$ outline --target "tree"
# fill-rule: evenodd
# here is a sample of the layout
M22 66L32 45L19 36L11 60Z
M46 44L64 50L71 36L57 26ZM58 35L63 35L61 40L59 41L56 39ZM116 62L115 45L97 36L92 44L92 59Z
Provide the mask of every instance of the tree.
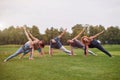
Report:
M40 32L37 26L33 25L31 29L31 31L32 35L39 39L41 39L42 38L40 34Z
M71 38L71 34L70 33L66 31L66 33L62 36L61 40L62 44L67 45L67 40ZM63 32L64 29L61 27L59 31L59 34Z
M73 31L71 35L71 39L72 38L79 34L79 32L83 30L84 26L83 28L82 24L76 24L76 25L72 27L72 31ZM83 36L83 35L84 34L80 35ZM78 39L80 39L79 37Z
M89 26L89 36L92 36L106 29L101 25L98 25L94 26L90 25L92 26ZM95 38L97 39L104 43L104 34L106 33L101 34L99 37Z
M45 34L43 39L45 40L46 44L49 44L49 42L51 38L51 32L48 28L45 30Z
M108 30L105 32L107 32L106 35L106 42L110 43L111 44L118 44L119 43L120 45L120 29L118 27L114 27L112 26L106 29Z
M120 30L119 26L113 27L115 26L111 26L109 27L105 30L105 29L104 26L100 25L96 25L96 26L86 24L84 25L80 24L76 24L76 25L72 27L72 31L73 31L72 33L66 32L66 34L62 37L61 42L64 44L68 44L65 42L69 39L71 39L77 35L80 31L82 31L83 28L86 28L85 32L81 35L81 37L87 35L87 36L91 36L96 34L102 31L103 30L104 30L106 31L98 37L95 39L99 39L103 43L107 42L105 43L116 44L120 44ZM0 44L24 44L27 40L27 39L24 33L23 29L22 29L18 26L16 27L12 26L8 26L10 27L3 29L5 30L0 30ZM50 39L51 39L59 35L59 34L65 29L61 28L59 30L56 28L52 27L49 29L47 28L45 32L45 34L41 35L43 34L40 34L39 28L37 26L33 25L32 28L31 28L26 25L23 25L27 27L33 35L34 36L40 39L42 39L47 43L45 44L49 44ZM78 39L80 39L79 37Z

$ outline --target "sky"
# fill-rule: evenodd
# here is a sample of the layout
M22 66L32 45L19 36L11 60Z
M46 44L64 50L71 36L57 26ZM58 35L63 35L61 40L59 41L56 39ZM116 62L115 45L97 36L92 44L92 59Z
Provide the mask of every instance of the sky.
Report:
M47 27L48 28L52 28L50 27L58 28L58 29L62 27L63 28L67 28L70 33L71 31L71 29L74 25L79 24L83 24L98 25L102 25L106 27L113 26L120 26L120 0L0 0L0 30L2 30L9 27L10 26L21 26L26 25L32 27L32 25L37 25L35 26L39 27L40 32L43 34Z

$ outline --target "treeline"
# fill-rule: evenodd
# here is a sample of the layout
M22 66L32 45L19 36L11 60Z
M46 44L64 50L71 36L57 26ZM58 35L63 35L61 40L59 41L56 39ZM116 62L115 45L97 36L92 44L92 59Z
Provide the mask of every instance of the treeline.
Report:
M103 30L105 30L105 32L97 38L95 38L99 40L104 44L120 44L120 30L119 26L111 26L106 29L105 28L104 26L100 25L92 26L94 25L87 25L77 24L70 29L72 29L72 33L66 32L66 34L62 37L61 42L65 45L67 45L66 41L69 39L71 39L77 35L85 26L86 30L81 36L86 35L89 36L95 35L97 33ZM11 44L24 44L27 40L27 39L24 33L22 28L19 27L21 26L13 27L15 26L10 26L10 27L3 30L0 30L0 45ZM40 27L38 27L35 25L34 25L30 28L29 26L25 25L23 26L26 26L35 37L39 39L43 39L47 45L48 44L49 44L50 39L51 39L59 35L59 34L65 29L61 27L60 29L59 29L52 27L49 29L48 27L45 31L45 34L41 34L39 28ZM81 37L78 39L80 40Z

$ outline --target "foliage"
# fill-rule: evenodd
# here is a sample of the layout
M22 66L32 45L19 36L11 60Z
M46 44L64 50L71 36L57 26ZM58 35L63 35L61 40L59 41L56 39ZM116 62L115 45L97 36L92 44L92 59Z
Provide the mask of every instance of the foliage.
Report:
M108 28L106 34L106 39L108 43L115 44L120 44L120 29L118 27L114 27L112 26Z
M66 33L62 38L61 40L62 44L66 44L64 45L68 44L65 42L69 39L72 39L74 37L81 31L82 31L83 28L87 28L86 29L82 35L81 33L81 35L78 39L80 40L82 36L87 35L87 36L91 36L96 34L102 31L103 29L104 31L105 32L95 39L101 40L100 41L103 43L116 44L120 44L120 28L117 26L113 27L115 26L111 26L106 29L105 28L104 26L100 25L96 25L96 26L85 24L86 25L81 24L77 24L70 29L72 29L72 33L66 32ZM20 26L15 27L13 26L9 26L11 27L7 28L2 31L0 31L0 44L24 44L27 40L23 31L24 30L20 28ZM43 39L46 43L47 44L49 44L50 39L51 39L59 35L63 30L65 29L61 27L60 29L59 29L52 27L49 29L48 27L45 31L45 34L41 34L39 30L39 29L40 28L35 25L33 25L31 29L29 26L25 25L23 26L26 26L28 28L33 35L34 36L39 39Z

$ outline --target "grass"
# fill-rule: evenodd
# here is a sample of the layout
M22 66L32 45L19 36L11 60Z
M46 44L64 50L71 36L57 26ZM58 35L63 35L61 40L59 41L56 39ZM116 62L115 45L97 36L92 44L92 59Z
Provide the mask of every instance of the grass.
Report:
M3 61L4 59L14 52L19 48L19 45L7 45L3 46L0 46L0 80L120 80L120 75L119 77L120 71L120 45L104 45L104 48L110 52L114 57L110 58L106 55L100 51L96 49L90 49L97 54L99 55L97 56L88 55L86 58L83 54L83 51L80 49L76 49L74 50L77 55L75 56L68 56L64 53L58 50L54 50L54 55L55 56L51 57L47 54L48 52L48 47L45 47L45 56L40 58L37 53L36 51L35 53L34 60L28 60L28 56L30 55L26 55L23 59L20 60L18 56L5 63ZM69 49L69 47L67 46L65 47Z

